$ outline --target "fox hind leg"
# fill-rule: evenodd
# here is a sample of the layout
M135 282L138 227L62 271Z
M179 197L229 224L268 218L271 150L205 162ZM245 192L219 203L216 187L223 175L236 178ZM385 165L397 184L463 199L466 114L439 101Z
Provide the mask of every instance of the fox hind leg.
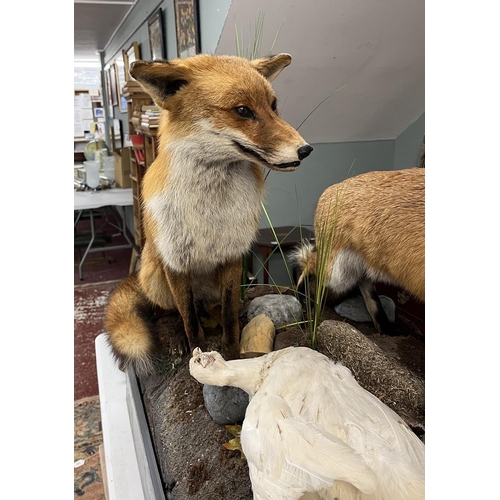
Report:
M376 291L375 286L370 280L362 280L358 285L364 300L368 312L374 324L376 330L380 333L388 335L397 335L395 324L390 322L384 310L378 294Z

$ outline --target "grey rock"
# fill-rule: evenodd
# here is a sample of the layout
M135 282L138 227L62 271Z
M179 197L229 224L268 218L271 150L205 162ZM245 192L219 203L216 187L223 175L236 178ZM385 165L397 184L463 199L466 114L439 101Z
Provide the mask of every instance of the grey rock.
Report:
M244 419L249 400L248 394L244 391L238 388L226 386L222 387L208 385L204 385L203 390L203 395L205 407L212 418L215 422L222 425L227 424L234 424L241 423Z
M339 362L351 370L359 384L378 398L402 417L408 425L416 429L425 430L425 382L423 378L412 371L397 360L390 357L370 339L350 324L338 321L326 320L319 325L317 333L317 350L334 361Z
M252 300L248 308L247 317L249 321L260 314L264 314L270 318L276 328L281 326L295 323L302 320L302 305L294 296L290 295L269 294L258 297Z
M336 306L335 307L335 312L341 316L359 322L371 322L372 320L366 308L363 298L361 296L357 296L347 299ZM395 311L396 309L394 301L389 297L382 295L381 294L380 299L383 308L389 320L393 323L395 322Z

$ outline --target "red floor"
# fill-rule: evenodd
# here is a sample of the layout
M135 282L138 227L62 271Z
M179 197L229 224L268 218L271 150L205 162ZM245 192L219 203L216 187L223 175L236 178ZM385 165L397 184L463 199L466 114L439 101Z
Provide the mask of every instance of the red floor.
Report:
M98 387L95 357L95 348L94 341L97 335L104 331L103 322L105 308L109 294L116 284L128 275L132 249L114 250L88 254L83 266L83 280L79 280L78 265L85 250L79 251L75 249L74 258L74 400L96 395L98 394ZM76 230L77 235L81 236L89 233L89 227L88 220L81 220L78 224ZM118 245L125 241L123 237L113 237L112 245ZM103 232L110 235L116 232L112 227L104 227Z

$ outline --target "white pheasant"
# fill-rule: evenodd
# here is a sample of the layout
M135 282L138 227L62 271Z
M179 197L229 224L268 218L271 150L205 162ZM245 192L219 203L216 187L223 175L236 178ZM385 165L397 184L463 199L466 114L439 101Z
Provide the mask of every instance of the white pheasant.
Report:
M304 347L290 347L256 358L227 361L216 351L204 353L198 348L194 350L189 365L191 375L202 384L238 387L247 392L250 398L240 436L242 449L247 458L254 500L424 500L424 445L396 413L359 385L348 369L314 350Z

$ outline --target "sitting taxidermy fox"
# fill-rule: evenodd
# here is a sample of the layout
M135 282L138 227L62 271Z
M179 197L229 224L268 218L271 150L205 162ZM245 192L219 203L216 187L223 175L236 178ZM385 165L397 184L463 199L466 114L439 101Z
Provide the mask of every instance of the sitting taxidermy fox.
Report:
M294 171L313 149L296 130L278 116L276 98L270 83L291 61L291 55L281 54L250 61L241 57L204 55L168 61L135 61L129 72L151 96L161 111L157 157L144 176L141 191L145 241L142 251L140 270L120 283L112 293L106 311L105 326L113 352L122 369L132 366L139 375L154 372L154 360L160 344L153 330L152 315L155 310L179 310L186 331L177 331L170 340L171 354L183 355L198 347L205 348L204 335L196 309L201 305L208 311L215 306L221 305L222 353L226 359L239 358L239 305L243 255L250 250L257 234L264 191L263 167L282 172Z

